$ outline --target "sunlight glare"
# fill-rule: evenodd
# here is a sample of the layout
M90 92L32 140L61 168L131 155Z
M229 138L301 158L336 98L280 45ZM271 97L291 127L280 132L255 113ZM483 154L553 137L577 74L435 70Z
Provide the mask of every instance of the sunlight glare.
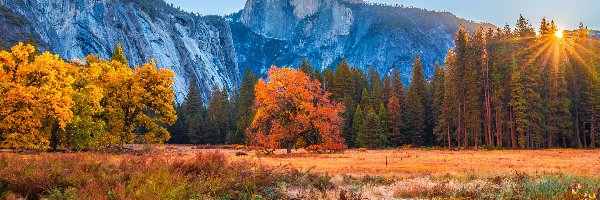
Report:
M563 34L564 31L561 29L559 29L555 34L556 37L560 39L561 37L562 39L564 35Z

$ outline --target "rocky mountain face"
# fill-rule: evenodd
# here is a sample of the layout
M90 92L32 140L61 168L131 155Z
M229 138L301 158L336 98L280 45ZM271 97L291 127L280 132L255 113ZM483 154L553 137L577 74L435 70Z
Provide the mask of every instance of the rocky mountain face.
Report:
M448 49L454 47L453 38L460 24L472 31L481 26L494 29L493 25L476 23L459 18L448 12L437 12L399 6L380 5L368 4L361 0L248 0L243 10L229 17L236 51L240 68L250 67L255 72L263 73L272 65L297 67L304 57L320 70L330 67L335 68L338 62L346 58L350 64L365 70L374 65L379 73L388 73L394 66L398 67L407 83L412 71L411 67L415 55L420 55L424 64L426 75L432 74L434 62L443 62Z
M372 65L381 73L388 73L392 67L398 66L407 83L410 76L414 55L420 55L424 63L426 75L431 75L434 62L443 62L448 49L453 47L453 37L460 23L472 30L482 25L487 28L493 26L466 21L446 12L436 12L413 8L368 4L361 0L248 0L244 9L229 16L199 16L181 11L167 4L162 0L0 0L0 48L9 47L19 41L29 41L35 43L42 50L48 50L68 60L85 57L90 54L96 54L103 58L109 58L117 43L121 42L126 56L131 64L141 64L155 58L158 67L172 69L175 73L175 87L177 102L182 102L186 95L190 78L195 76L205 98L209 98L211 86L215 85L233 90L238 87L240 80L240 71L247 67L262 74L272 65L298 67L302 58L306 58L318 69L333 68L346 57L351 65L364 69Z
M182 102L187 92L190 77L196 77L206 99L210 93L210 88L215 85L232 89L238 87L240 80L235 51L228 24L224 18L215 16L201 17L180 11L168 5L161 0L0 0L0 29L3 33L0 39L8 44L0 44L5 47L12 45L18 41L28 40L33 41L44 50L49 50L67 60L77 58L81 59L90 54L96 54L103 58L109 58L117 43L121 42L127 59L133 64L141 64L154 58L158 67L172 69L176 74L174 87L178 102Z

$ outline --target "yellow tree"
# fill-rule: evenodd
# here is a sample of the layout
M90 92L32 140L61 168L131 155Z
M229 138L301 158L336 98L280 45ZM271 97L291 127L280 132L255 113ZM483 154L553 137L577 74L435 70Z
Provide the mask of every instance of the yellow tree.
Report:
M104 98L102 104L105 110L105 117L107 121L108 130L112 135L117 137L117 141L121 145L137 141L148 143L161 143L166 141L171 137L168 132L161 124L173 124L177 118L173 107L174 97L174 92L172 88L174 73L166 69L157 70L153 59L151 62L137 67L134 71L128 67L123 63L118 61L105 62L99 61L106 73L100 79L103 84L104 94Z
M108 146L112 140L105 130L106 125L101 116L104 110L100 103L104 96L104 90L99 85L103 70L100 65L96 63L93 56L88 56L87 60L89 64L87 65L77 61L72 62L76 69L74 74L75 80L72 86L74 91L72 97L75 104L71 109L74 114L72 121L67 127L62 137L61 144L66 148L79 150L92 149L97 149Z
M15 149L29 149L40 150L49 148L51 138L55 138L58 131L65 128L72 118L71 108L73 101L71 96L73 79L72 74L74 69L71 65L60 59L58 55L53 55L47 52L36 56L34 46L19 44L11 48L11 52L4 51L0 52L0 147Z
M340 135L344 122L340 114L345 108L340 104L330 101L331 93L324 91L319 81L314 80L299 70L284 67L280 69L274 66L268 72L268 80L260 79L255 88L256 97L255 102L256 113L247 134L250 144L260 146L265 152L270 153L280 147L285 147L290 154L291 149L302 140L307 144L317 144L320 149L331 151L337 151L346 148L344 140Z

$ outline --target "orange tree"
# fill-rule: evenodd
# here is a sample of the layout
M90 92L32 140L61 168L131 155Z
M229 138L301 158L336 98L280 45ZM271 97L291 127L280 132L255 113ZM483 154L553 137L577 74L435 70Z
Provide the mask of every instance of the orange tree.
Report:
M324 91L319 81L314 80L299 70L284 67L280 68L273 66L268 72L268 78L259 80L255 87L256 98L254 104L256 112L251 125L246 132L250 144L258 146L268 153L273 153L276 148L285 147L289 154L294 146L300 144L317 146L328 151L338 151L346 148L344 140L340 135L344 121L340 114L344 109L342 105L330 100L331 93Z
M49 148L51 138L55 138L58 131L65 128L71 121L73 114L70 109L74 102L71 98L74 68L68 63L60 59L58 55L54 55L47 52L37 55L34 46L19 44L11 48L11 52L4 51L0 52L0 148L23 149L41 150Z

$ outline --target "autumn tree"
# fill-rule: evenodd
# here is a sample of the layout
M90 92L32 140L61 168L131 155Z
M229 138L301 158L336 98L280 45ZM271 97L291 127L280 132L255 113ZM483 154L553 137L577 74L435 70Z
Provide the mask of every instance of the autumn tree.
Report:
M106 123L102 117L105 108L101 106L101 102L104 97L104 91L100 84L100 78L103 74L102 68L98 65L85 65L78 61L72 61L75 68L74 77L72 98L74 103L71 109L74 114L71 123L68 124L65 130L60 132L64 134L60 138L60 145L67 149L84 150L89 150L100 149L109 146L112 139L111 135L106 132ZM95 61L88 59L88 63Z
M345 148L344 139L340 136L344 122L340 114L345 109L342 105L330 100L331 93L324 91L319 81L312 79L307 75L298 70L284 67L278 68L274 66L267 73L267 79L260 79L255 87L256 98L255 103L256 112L250 129L246 132L250 144L259 146L266 152L271 153L279 147L285 147L289 154L296 143L308 133L316 133L318 136L316 144L320 144L325 150L340 150Z
M11 48L10 52L4 51L0 52L0 98L0 144L1 148L42 150L49 148L51 138L57 138L58 131L63 129L71 122L73 115L71 108L74 102L71 95L73 91L72 86L74 80L72 75L74 68L57 56L46 52L40 55L36 55L34 46L20 44Z
M102 65L106 71L105 75L101 78L105 95L102 104L105 109L104 115L107 120L108 129L111 134L118 137L117 144L122 145L138 141L145 143L161 143L166 141L170 138L170 134L161 124L170 124L174 123L177 117L173 106L174 98L174 92L172 88L174 75L172 71L164 69L158 70L153 60L151 62L138 66L133 70L121 62L114 61L95 63Z

